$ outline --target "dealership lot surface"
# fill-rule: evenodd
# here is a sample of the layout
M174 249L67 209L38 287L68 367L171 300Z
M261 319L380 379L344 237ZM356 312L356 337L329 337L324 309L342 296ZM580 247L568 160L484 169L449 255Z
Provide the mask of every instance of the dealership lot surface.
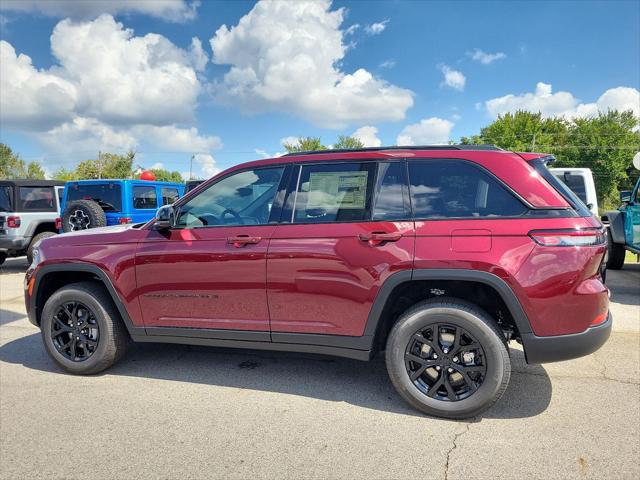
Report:
M609 342L596 354L577 360L541 366L527 365L516 345L511 349L514 370L509 388L500 402L478 419L456 422L425 417L404 404L388 381L382 356L369 363L328 357L272 352L257 352L172 345L134 345L123 361L103 374L90 377L64 375L45 354L37 329L27 321L21 294L25 259L10 259L0 270L0 478L362 478L367 479L386 478L640 478L640 264L626 265L624 271L609 271L614 329Z

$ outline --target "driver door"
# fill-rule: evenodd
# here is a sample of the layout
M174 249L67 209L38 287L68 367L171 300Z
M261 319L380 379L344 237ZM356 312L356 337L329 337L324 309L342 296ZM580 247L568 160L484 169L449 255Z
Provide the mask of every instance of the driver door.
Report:
M139 245L135 260L139 300L146 330L158 334L180 335L180 329L206 329L203 335L212 338L234 338L250 340L269 340L269 318L266 293L266 257L269 241L280 214L279 193L282 188L286 167L278 166L239 171L227 175L185 203L176 207L176 227L166 232L148 230L146 237ZM184 334L194 335L192 330Z

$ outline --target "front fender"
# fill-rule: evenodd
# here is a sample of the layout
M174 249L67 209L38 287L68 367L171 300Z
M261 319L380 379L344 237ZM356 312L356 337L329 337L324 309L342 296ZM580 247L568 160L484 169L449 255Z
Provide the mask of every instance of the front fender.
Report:
M610 238L612 242L620 244L625 244L624 223L624 212L620 211L612 211L606 212L603 216L603 220L608 221L609 225L608 226L610 234Z

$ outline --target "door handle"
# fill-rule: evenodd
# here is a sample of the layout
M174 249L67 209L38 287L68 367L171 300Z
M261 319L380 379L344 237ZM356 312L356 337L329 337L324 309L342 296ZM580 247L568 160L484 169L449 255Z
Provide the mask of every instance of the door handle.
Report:
M259 243L262 239L262 237L257 236L242 235L227 237L227 243L232 245L237 248L243 247L248 244L255 244Z
M362 233L358 235L358 236L361 241L369 243L369 245L374 246L380 245L387 242L396 242L402 238L402 233L398 232L387 233L385 232L373 232L369 233Z

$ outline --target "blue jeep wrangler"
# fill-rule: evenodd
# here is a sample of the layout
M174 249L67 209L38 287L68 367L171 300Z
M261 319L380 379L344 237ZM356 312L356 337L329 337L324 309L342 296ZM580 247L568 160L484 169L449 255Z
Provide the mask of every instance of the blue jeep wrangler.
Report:
M142 180L120 180L106 179L104 180L84 180L67 182L64 190L61 207L62 217L62 230L66 232L121 224L146 222L154 217L157 209L164 205L171 204L184 194L185 184Z
M608 247L607 264L608 269L618 270L623 267L625 259L625 250L640 255L640 179L639 177L633 190L620 192L620 198L622 205L618 210L607 212L602 216L603 223L607 224Z

